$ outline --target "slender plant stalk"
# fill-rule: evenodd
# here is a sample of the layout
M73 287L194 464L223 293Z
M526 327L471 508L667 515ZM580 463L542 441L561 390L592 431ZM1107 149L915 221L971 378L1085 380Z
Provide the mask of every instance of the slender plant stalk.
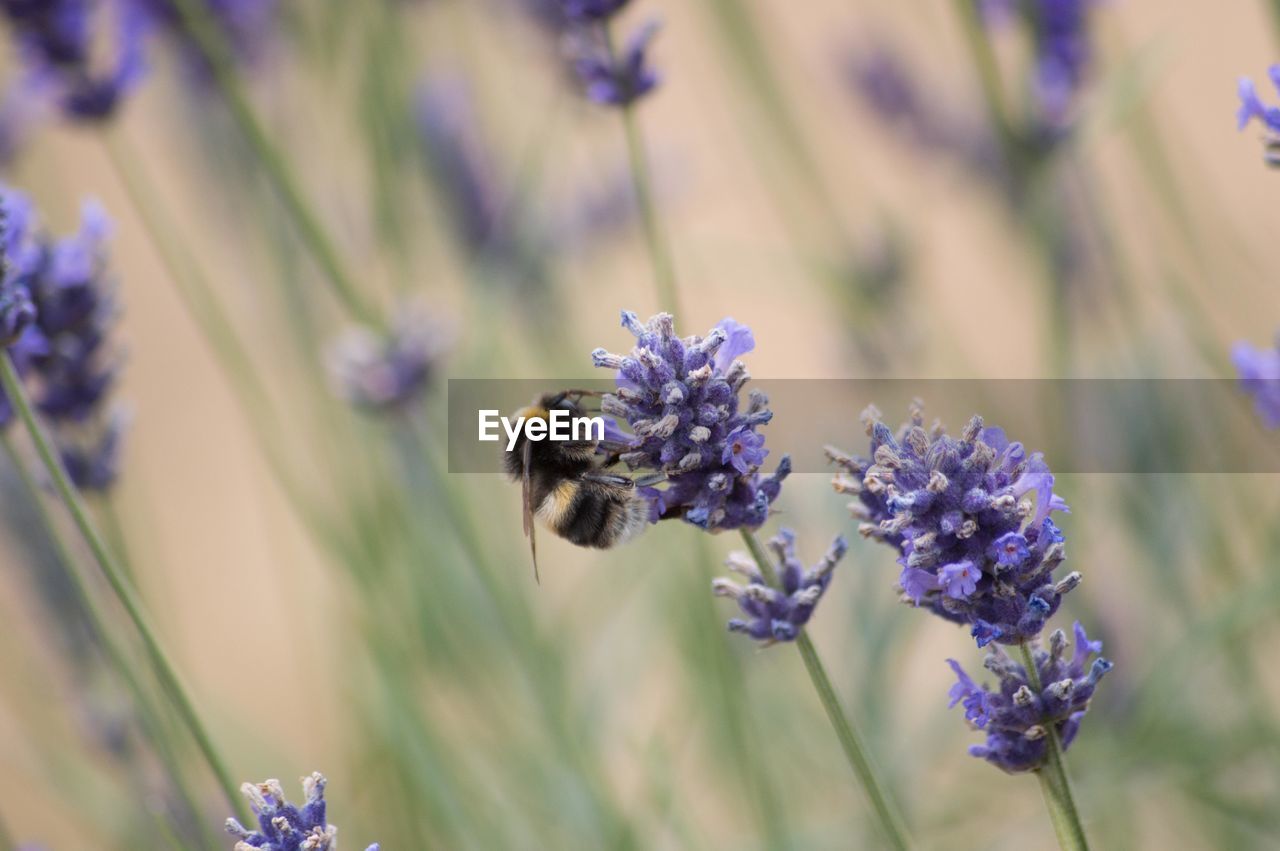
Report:
M893 848L905 849L910 847L904 819L888 792L887 784L881 781L856 728L841 705L837 694L814 647L805 630L801 629L796 642L810 677L836 733L851 768L867 794L885 837ZM742 528L741 535L760 571L770 586L777 586L777 575L770 558L751 530Z
M0 383L28 432L60 498L66 506L79 532L88 546L108 583L139 635L162 688L166 692L218 782L232 812L246 822L249 814L224 761L215 747L166 653L161 646L134 590L94 524L84 503L69 477L52 443L38 422L10 355L5 351L0 357Z
M1046 298L1048 332L1045 336L1047 361L1059 377L1067 377L1071 370L1071 316L1067 304L1066 280L1056 267L1053 239L1061 227L1051 196L1042 186L1049 157L1030 150L1024 141L1026 133L1012 118L992 47L983 29L979 4L965 0L957 5L967 48L978 75L983 97L993 125L1015 197L1030 208L1018 217L1018 221L1035 247L1048 288Z
M204 3L199 0L173 0L183 26L209 67L214 83L222 95L233 118L272 184L303 242L329 282L334 294L355 318L374 327L383 327L382 316L361 294L334 241L308 203L287 161L273 141L251 105L239 78L226 38Z
M475 573L500 616L500 622L508 640L534 661L554 653L526 607L496 580L483 543L484 535L474 522L474 513L465 510L461 493L453 488L440 458L440 450L434 446L419 424L415 424L411 435L418 445L417 455L425 461L426 472L441 495L440 503L445 518L463 552L471 561ZM587 781L585 786L616 848L634 846L634 831L610 793L610 786L596 761L589 759L570 725L561 694L547 687L540 677L532 677L531 686L550 733L560 739L562 751L575 772Z
M179 762L166 738L165 727L157 710L128 664L126 653L107 627L107 618L95 601L78 569L71 547L45 503L43 493L31 469L7 432L0 430L0 445L8 456L38 517L71 584L71 592L88 620L90 629L97 639L109 665L124 684L132 697L143 729L147 732L170 782L194 821L202 847L215 850L218 846L201 817L201 809L181 770Z
M787 833L786 813L776 792L763 754L754 744L746 698L746 686L739 662L728 647L723 627L719 628L713 612L717 602L704 591L712 579L712 550L708 536L698 531L695 536L698 546L698 562L708 567L694 579L700 586L692 592L698 609L690 615L696 619L696 632L692 639L706 645L701 650L712 667L721 703L716 709L726 732L730 738L730 749L745 790L755 803L750 807L764 832L765 848L785 848L791 843Z
M1049 757L1047 766L1036 771L1053 826L1061 848L1065 851L1088 851L1089 846L1074 798L1059 735L1055 725L1049 725L1047 731L1048 753ZM1025 642L1019 645L1022 661L1032 688L1039 694L1042 689L1038 671L1035 664L1031 647Z
M1277 41L1280 41L1280 0L1267 0L1266 3L1269 11L1273 29Z
M0 815L0 851L17 851L17 843L10 831L7 823L4 818Z
M957 6L967 47L979 76L979 80L988 112L995 128L1003 156L1015 182L1022 183L1024 163L1018 132L1011 119L994 54L983 30L978 2L959 2Z
M634 103L621 106L622 121L626 138L632 182L652 264L657 297L660 309L676 315L681 315L674 266L668 245L660 225L654 201L650 166ZM611 64L616 65L618 56L611 25L607 24L603 27L606 50Z
M332 525L320 520L317 506L306 498L299 480L289 470L281 449L283 432L268 388L263 383L248 351L238 337L233 321L213 294L213 287L199 263L189 255L170 225L171 219L143 165L144 158L132 146L123 131L116 130L103 133L104 149L188 316L198 325L217 356L216 360L240 402L240 407L251 422L251 432L274 475L302 520L314 530L330 530ZM328 543L332 534L322 536Z

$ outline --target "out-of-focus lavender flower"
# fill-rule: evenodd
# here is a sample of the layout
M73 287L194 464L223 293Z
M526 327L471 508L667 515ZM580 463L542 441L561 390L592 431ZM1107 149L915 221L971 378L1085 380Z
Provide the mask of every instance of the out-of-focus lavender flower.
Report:
M462 244L475 256L505 257L510 244L510 229L504 221L497 171L492 152L485 143L466 91L457 80L425 80L417 94L415 118L429 172L442 193L448 208L448 218Z
M34 330L34 305L30 293L31 279L38 267L38 256L32 231L33 213L29 198L0 184L0 349L6 349L20 375L25 372L38 331ZM0 388L0 428L6 427L13 417L13 409L4 391Z
M390 330L384 334L361 326L346 331L330 348L328 362L335 389L354 406L372 412L383 413L408 411L430 386L440 360L450 346L450 335L440 324L432 320L421 306L412 304L399 311Z
M1246 77L1240 77L1238 84L1238 91L1240 103L1237 113L1237 121L1238 129L1242 130L1255 118L1261 121L1267 130L1273 132L1280 132L1280 108L1265 105L1260 99L1254 82ZM1280 91L1280 64L1269 66L1268 75L1275 87Z
M36 318L36 308L25 288L0 285L0 349L14 345Z
M8 22L19 50L23 69L21 77L7 98L42 98L58 105L67 116L75 120L100 121L112 117L123 97L141 80L145 72L143 20L126 4L108 4L99 0L0 0L0 8ZM114 61L104 67L95 61L96 43L112 17Z
M1266 427L1272 429L1280 428L1280 340L1275 348L1257 349L1244 342L1237 343L1232 352L1232 359L1239 375L1242 388L1253 398L1257 412Z
M1086 80L1093 53L1087 25L1088 13L1095 0L1039 0L1038 8L1032 12L1037 56L1036 91L1043 110L1050 119L1059 120L1066 116L1078 91Z
M1242 130L1256 118L1261 122L1264 128L1264 160L1269 166L1280 167L1280 108L1266 105L1261 101L1252 79L1241 77L1238 84L1240 104L1237 114L1238 129ZM1267 73L1274 87L1280 92L1280 64L1270 66Z
M629 106L654 89L659 83L659 74L648 64L647 53L650 44L660 27L658 21L650 21L644 25L629 39L620 52L611 51L604 40L595 33L584 34L576 40L574 48L574 67L583 85L587 97L594 102L603 105L624 107Z
M1035 56L1035 73L1032 89L1039 106L1040 118L1049 128L1060 128L1069 123L1070 115L1078 94L1087 80L1094 55L1088 28L1088 17L1097 0L1033 0L1017 3L1012 0L976 0L989 26L997 26L1018 18L1031 34Z
M739 393L750 377L738 357L755 348L751 330L729 318L722 321L705 337L676 337L672 315L659 313L643 325L634 313L623 310L622 323L636 338L636 345L628 355L611 354L601 347L591 353L595 366L617 371L617 391L604 397L601 410L630 424L633 434L619 433L613 436L626 444L620 458L632 469L660 471L667 476L667 488L655 492L655 517L682 516L685 520L707 530L757 528L764 523L790 469L790 459L784 456L773 475L761 476L756 467L765 452L754 430L773 418L765 395L752 390L744 409L739 407ZM751 446L745 454L731 451L734 440Z
M850 50L845 61L845 77L852 90L887 127L904 135L911 144L922 150L953 160L985 181L1007 190L1008 178L997 140L978 118L977 108L966 113L955 110L948 99L922 96L920 85L902 56L886 44L876 44L864 49Z
M100 413L116 376L116 364L108 345L108 333L117 316L114 293L106 271L106 242L110 234L110 223L100 205L90 202L84 206L80 231L63 239L46 241L42 266L31 291L39 313L37 326L46 342L46 350L32 358L39 382L35 398L39 409L54 422L85 423Z
M1038 675L1034 683L1025 668L1011 659L998 646L986 657L985 666L1000 679L997 692L976 684L955 660L947 660L958 678L949 691L950 706L963 705L966 721L988 733L985 745L972 745L969 752L1010 773L1034 770L1042 766L1047 758L1049 730L1055 729L1065 750L1073 742L1098 681L1114 666L1109 660L1096 655L1101 652L1102 644L1089 639L1079 622L1074 625L1075 651L1067 657L1067 638L1060 629L1049 636L1048 651L1037 648L1032 650Z
M843 470L833 481L837 492L857 495L850 508L862 522L860 532L898 550L901 569L899 583L906 600L954 622L968 624L980 648L992 641L1014 645L1034 637L1081 578L1076 572L1055 581L1052 574L1066 558L1062 535L1049 515L1069 509L1053 491L1054 478L1040 453L1027 454L1020 443L1010 442L1000 428L986 428L975 415L958 440L945 434L939 426L927 433L918 407L897 437L879 419L879 412L872 407L863 415L871 438L870 460L828 449L828 457Z
M14 264L12 273L9 259L11 236L16 247L24 237L25 224L20 214L15 217L14 226L10 227L3 197L0 197L0 349L6 349L16 344L36 318L36 309L20 266Z
M847 551L847 544L843 537L837 537L821 561L810 569L805 569L795 554L795 534L787 529L781 529L778 536L768 542L781 568L778 577L780 588L770 586L752 559L744 553L734 552L726 562L728 567L746 578L747 584L743 585L726 578L716 578L711 585L715 594L734 599L749 619L730 619L730 631L741 632L767 644L794 640L811 617L819 600L830 583L833 569Z
M123 440L129 421L125 411L117 407L108 416L105 423L86 430L69 427L59 434L59 449L65 469L77 487L83 491L104 492L110 489L118 476Z
M602 190L576 192L553 208L533 208L521 194L520 188L500 167L492 139L486 133L462 80L432 76L422 81L415 102L415 123L426 167L446 219L470 260L486 269L481 281L507 286L535 309L547 307L554 259L583 250L612 235L624 233L635 220L636 209L630 173L622 169Z
M279 780L271 779L258 784L244 783L241 788L258 820L259 829L251 831L232 818L226 821L227 832L238 839L234 851L333 851L336 847L337 827L327 823L324 795L326 780L320 773L316 772L301 780L306 798L301 808L287 801ZM379 847L376 843L369 846L365 851L378 851Z
M50 424L76 486L89 490L103 490L111 485L118 466L124 419L105 405L118 369L108 336L118 314L107 269L106 245L111 226L102 208L93 202L85 204L79 231L57 240L40 233L31 204L23 195L0 188L8 223L4 240L8 262L6 280L27 293L36 315L14 344L10 352L38 408ZM0 395L0 425L11 417L10 403Z
M226 40L233 57L244 65L252 66L260 60L275 30L274 23L277 12L277 0L198 0L204 11ZM177 44L187 66L199 80L205 79L211 74L202 50L197 46L179 9L173 0L118 0L131 6L155 28L164 29Z
M567 20L576 23L591 23L605 21L616 15L630 0L559 0L559 4Z

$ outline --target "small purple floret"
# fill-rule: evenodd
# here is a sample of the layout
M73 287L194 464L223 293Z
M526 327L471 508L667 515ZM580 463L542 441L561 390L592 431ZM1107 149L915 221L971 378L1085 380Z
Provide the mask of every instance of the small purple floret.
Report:
M987 732L986 744L972 746L969 752L1010 773L1034 770L1043 765L1048 755L1048 731L1055 728L1065 750L1073 741L1098 682L1113 667L1110 661L1097 655L1102 649L1101 641L1089 641L1082 626L1078 622L1074 624L1075 648L1069 659L1066 653L1067 638L1059 629L1048 638L1048 650L1033 649L1040 687L1036 688L1023 666L1013 661L998 646L986 659L985 666L999 678L998 690L993 692L985 686L979 687L955 660L947 660L959 680L949 691L949 707L963 702L966 720Z

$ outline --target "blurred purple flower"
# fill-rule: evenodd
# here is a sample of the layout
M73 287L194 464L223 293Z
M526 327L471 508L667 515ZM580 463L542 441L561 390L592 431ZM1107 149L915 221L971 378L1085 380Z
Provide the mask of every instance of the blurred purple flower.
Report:
M7 349L16 344L36 319L36 309L31 297L26 276L19 264L10 264L11 242L15 249L25 238L26 222L20 206L15 211L11 225L5 197L0 196L0 349ZM16 256L19 252L15 250L11 252Z
M12 346L11 355L30 387L34 403L50 424L76 486L86 490L104 490L112 484L117 467L124 422L118 413L107 410L106 400L114 385L117 369L109 335L118 315L106 266L106 245L111 226L102 207L90 201L84 205L79 231L58 240L39 232L31 204L23 195L0 187L8 224L4 239L8 261L5 283L24 289L35 308L35 318ZM0 397L0 425L11 417L9 401Z
M739 393L750 377L740 359L727 362L718 355L726 345L735 356L749 352L755 343L747 329L728 318L704 337L677 338L670 314L658 314L642 325L634 313L624 310L621 323L636 337L636 345L628 355L612 354L601 348L591 353L595 366L616 371L617 390L603 398L601 411L624 421L633 429L621 458L632 470L645 469L666 473L667 487L661 491L660 516L679 516L706 530L757 528L763 524L786 476L790 473L790 459L784 456L773 475L761 476L755 467L764 456L763 441L745 437L773 418L764 394L752 390L745 407L740 410ZM733 453L732 440L742 440L746 453Z
M420 82L414 106L414 118L425 166L446 220L470 260L484 266L489 273L482 280L508 286L537 305L546 301L551 289L552 261L586 249L608 236L625 232L637 213L629 171L620 170L603 189L587 193L570 187L571 196L548 209L533 206L500 166L494 141L486 132L463 80L431 77Z
M613 54L599 37L580 37L574 48L574 66L589 99L601 105L627 107L650 92L658 85L659 75L648 65L647 54L650 43L660 28L658 21L650 21L641 27L628 41L620 53Z
M606 21L626 6L629 0L557 0L567 21L582 24Z
M277 0L198 0L208 18L221 34L230 49L232 57L245 66L252 66L260 61L275 31L275 18L277 14ZM197 46L185 20L173 0L116 0L131 7L150 24L151 28L164 30L177 44L187 67L199 81L207 80L211 72L202 50Z
M301 779L307 801L300 807L287 801L279 780L272 779L256 784L244 783L241 788L258 820L258 830L249 830L232 817L226 821L226 830L238 840L234 851L335 851L337 828L327 822L324 790L327 782L323 775L316 772ZM378 851L379 847L376 843L369 846L365 851Z
M922 96L920 85L903 57L888 45L881 43L862 49L848 51L845 63L845 77L853 91L888 128L903 135L913 145L922 150L954 161L983 180L1008 193L1008 175L1001 158L998 142L980 118L977 108L961 111L954 108L949 99Z
M830 583L832 571L848 550L844 537L837 537L821 561L811 569L806 570L795 555L795 534L787 529L781 529L778 535L768 542L778 563L778 589L769 585L752 559L744 553L734 552L726 562L728 567L746 578L747 584L743 585L726 578L716 578L711 585L715 594L734 599L749 619L732 619L728 624L730 631L741 632L767 644L794 640L811 617L819 600Z
M496 166L492 152L485 143L465 88L456 80L425 80L418 90L415 112L416 125L429 171L447 206L448 218L462 244L473 254L505 255L507 242Z
M32 289L39 316L36 325L47 342L47 350L32 360L40 379L35 401L42 412L53 421L84 423L97 414L115 379L116 368L108 350L108 333L117 316L113 291L106 274L106 243L111 228L102 207L90 201L84 205L80 230L67 238L45 241L43 263Z
M862 522L860 532L897 550L902 571L899 581L906 599L946 619L969 625L980 647L992 641L1013 645L1034 637L1081 577L1075 572L1055 582L1052 575L1065 559L1063 537L1049 516L1068 507L1053 491L1054 478L1039 452L1028 455L1020 443L1010 442L1000 428L984 428L981 418L974 416L959 440L948 436L939 428L925 432L921 410L913 410L911 422L895 437L872 407L864 416L871 439L869 460L828 449L829 459L844 471L834 479L837 492L858 496L850 508Z
M129 421L128 416L118 406L108 416L105 425L87 430L65 429L59 436L59 450L66 472L81 491L104 492L110 489L119 474L120 462L123 440Z
M1031 35L1035 57L1035 72L1031 87L1041 112L1039 118L1046 126L1040 131L1052 135L1068 124L1077 97L1088 77L1092 65L1093 49L1088 26L1089 13L1098 0L1034 0L1018 3L1013 0L969 0L978 4L988 26L995 27L1020 19Z
M1237 112L1237 128L1242 130L1255 118L1259 119L1268 131L1280 133L1280 108L1265 105L1260 99L1253 80L1242 76L1238 82L1238 95L1241 103ZM1280 91L1280 64L1269 66L1268 75L1275 87Z
M43 99L57 106L71 120L94 122L110 119L123 99L145 75L144 22L127 3L107 3L103 0L0 0L0 11L8 22L19 53L22 69L21 75L5 96L9 99ZM114 62L104 67L95 61L95 45L102 37L109 11L114 15Z
M1060 629L1049 637L1047 651L1037 648L1032 650L1040 685L1037 690L1023 666L1014 662L998 646L986 658L985 666L999 678L999 690L992 693L986 686L979 687L955 660L947 660L959 680L949 691L950 706L963 703L966 721L987 732L986 744L972 746L969 752L1010 773L1035 770L1044 764L1048 753L1047 742L1050 728L1055 729L1065 750L1073 742L1097 684L1113 666L1108 659L1093 656L1101 652L1102 642L1089 641L1081 624L1074 624L1075 647L1070 659L1066 655L1067 638Z
M402 308L395 317L391 328L385 334L362 326L349 329L330 348L328 361L331 375L337 392L358 408L377 413L406 412L420 400L435 378L441 358L450 346L450 336L440 323L434 321L420 305L411 304Z
M1270 429L1280 428L1280 341L1275 348L1257 349L1244 342L1238 342L1232 350L1232 359L1238 373L1242 387L1254 400L1256 411L1266 427Z

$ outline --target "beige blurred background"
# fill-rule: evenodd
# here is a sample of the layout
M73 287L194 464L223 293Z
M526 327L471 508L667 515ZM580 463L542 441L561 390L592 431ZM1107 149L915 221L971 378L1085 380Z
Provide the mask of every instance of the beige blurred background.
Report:
M112 252L124 311L118 332L127 355L117 396L133 410L118 500L141 589L186 680L240 773L255 778L345 764L346 683L339 679L344 588L305 537L270 474L222 370L181 304L95 137L63 127L41 132L11 182L33 195L56 231L71 229L82 196L99 197L118 224ZM1185 242L1134 185L1138 153L1120 125L1098 108L1081 155L1103 176L1098 185L1122 234L1141 323L1121 325L1105 307L1080 330L1076 375L1138 375L1132 354L1161 346L1165 376L1225 375L1232 340L1268 341L1277 325L1272 231L1280 178L1261 167L1257 131L1235 132L1235 80L1242 73L1260 80L1279 51L1263 2L1181 3L1112 0L1094 15L1103 59L1095 94L1115 75L1130 75L1193 203L1198 220L1215 223L1203 249L1214 273L1204 278ZM842 50L887 38L912 58L927 97L948 108L980 110L978 94L950 4L744 0L764 26L772 57L848 233L873 235L886 214L907 230L913 255L904 310L886 337L901 345L887 375L934 377L1033 377L1050 375L1039 346L1043 308L1034 257L1013 245L1007 211L958 167L906 147L851 95L841 76ZM803 197L784 210L770 191L757 116L729 91L728 70L703 1L635 0L628 22L654 12L666 22L654 54L665 84L642 109L643 126L661 175L661 201L682 283L688 334L731 314L756 330L752 372L760 377L836 377L872 374L851 355L841 318L808 273L783 217L807 215ZM84 774L49 762L42 742L79 737L64 671L42 640L27 590L5 570L0 605L6 639L0 646L0 801L12 828L55 849L98 848L74 802L94 798L102 808L126 807L130 789L73 787ZM513 23L489 24L490 6L466 0L422 11L422 66L455 67L474 81L484 120L513 156L552 121L557 150L545 182L549 194L572 184L575 169L617 169L624 163L618 126L569 96L543 67L539 46ZM210 179L179 83L170 75L128 105L123 132L141 149L203 267L236 304L259 353L270 353L269 328L252 327L253 292L271 265L222 200L205 204ZM348 166L351 138L327 130L325 82L308 84L285 56L280 79L263 82L254 93L358 267L385 288L396 272L378 258L360 207L344 194L361 180ZM588 376L590 348L624 346L616 319L619 308L654 312L639 232L608 248L576 255L565 269L576 296L568 336L582 352L581 375ZM937 719L948 674L937 662L937 643L955 642L949 626L928 622L899 656L901 693L931 696L903 706L902 729L909 733ZM1084 592L1102 606L1120 606L1125 585L1104 520L1078 515L1072 557L1089 572ZM559 614L593 573L637 566L602 566L597 556L550 541L539 600ZM468 280L453 257L412 282L457 323L463 349L487 347L467 334L481 302L468 301ZM1185 341L1186 310L1160 282L1170 268L1186 278L1196 315L1221 343L1223 358L1210 373ZM789 511L798 515L831 502L823 476L808 475L789 483ZM1178 847L1177 818L1152 808L1142 846ZM511 488L490 521L518 535L518 493ZM889 570L883 555L856 541L848 570ZM424 256L439 259L439 223L426 211L420 223ZM254 729L263 715L284 720L267 742ZM1036 792L1027 786L1016 800L1032 820ZM820 647L836 633L821 617L813 628ZM511 582L529 582L526 564L511 564ZM511 376L537 375L526 362L511 362ZM88 749L67 748L63 760L87 759ZM1089 493L1090 481L1072 481L1074 494Z

